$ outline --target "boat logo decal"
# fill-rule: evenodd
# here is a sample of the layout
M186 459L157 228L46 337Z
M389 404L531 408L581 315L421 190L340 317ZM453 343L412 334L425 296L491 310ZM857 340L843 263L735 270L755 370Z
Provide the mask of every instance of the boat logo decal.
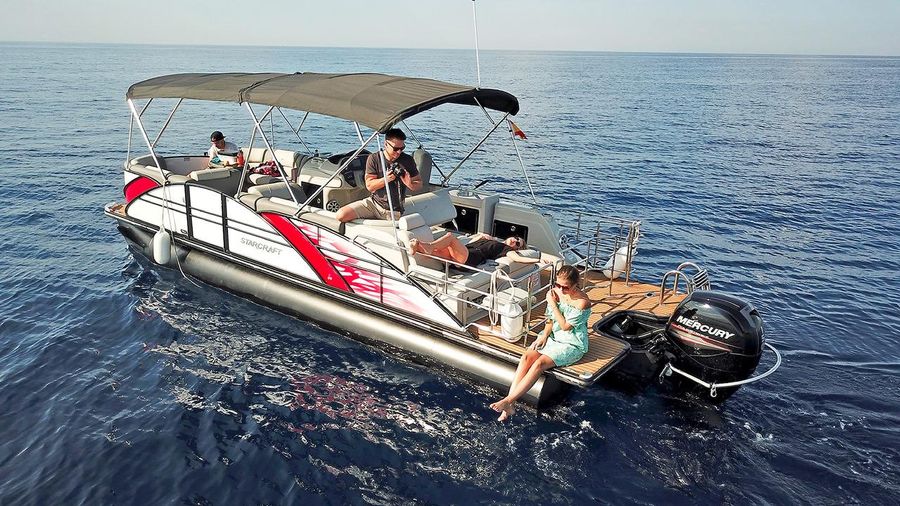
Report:
M727 340L734 336L735 334L706 324L699 321L690 319L679 315L675 320L686 328L697 330L710 336Z
M285 217L274 213L261 213L261 216L265 219L287 240L312 268L322 281L334 288L344 291L351 291L345 280L312 242L292 221Z
M283 249L269 245L244 237L241 238L241 243L260 250L270 253L281 255Z

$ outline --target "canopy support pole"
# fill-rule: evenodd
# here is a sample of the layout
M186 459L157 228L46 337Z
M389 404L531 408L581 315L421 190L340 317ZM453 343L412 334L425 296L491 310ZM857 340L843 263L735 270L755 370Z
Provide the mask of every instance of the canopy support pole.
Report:
M487 139L508 117L510 113L505 113L503 118L498 122L493 125L493 126L483 137L456 166L449 174L442 179L442 185L446 184L455 172L461 167L463 163L471 157L471 156Z
M130 119L129 130L128 146L126 156L126 167L130 159L130 154L132 146L133 136L134 116L131 114L129 114ZM141 110L140 114L137 116L140 117L141 116L153 100L151 97Z
M527 171L525 165L518 148L516 139L511 126L508 123L508 127L512 143L516 153L517 158L521 167L529 189L532 197L532 200L535 206L538 206L538 204L533 187L532 185ZM509 120L506 121L509 123Z
M149 107L151 103L152 103L154 99L152 97L151 100L150 98L144 106L143 106L139 115L139 117L142 117L144 113Z
M299 127L295 130L281 108L276 108L282 116L286 123L306 150L308 154L312 154L312 152L308 146L303 140L299 134L300 129L302 125L309 113L307 112L302 121Z
M364 141L359 123L355 121L353 123L356 133L358 137L360 144L364 143Z
M164 181L169 181L161 166L148 135L145 130L139 115L137 112L133 102L131 99L127 99L128 104L132 114L133 118L137 120L137 125L142 136L148 148L157 168L160 172L160 174Z
M131 159L130 154L132 146L133 132L134 122L134 118L130 113L129 115L130 120L129 125L129 130L127 150L126 157L125 166L127 167L128 163Z
M321 193L322 193L329 183L357 157L360 153L378 134L377 130L350 156L345 159L347 160L335 170L325 183L324 183L310 196L307 199L293 216L299 216L300 212Z
M249 145L247 149L247 155L245 158L242 168L241 178L234 197L237 199L241 192L247 178L249 170L249 164L250 154L252 151L256 133L256 129L254 126L251 130Z
M419 140L413 131L405 122L405 120L400 120L406 130L411 134L418 145L419 149L423 147L423 143ZM444 173L433 159L432 164L438 171L442 178L444 177Z
M505 117L512 142L518 160L521 167L532 197L532 202L537 206L538 204L531 181L518 148L514 133L513 132L508 115ZM489 112L476 98L475 101L484 113L489 121L493 124L493 120Z
M170 123L175 113L183 101L183 98L180 98L171 111L158 134L152 143L154 150L158 142Z
M379 147L378 156L383 176L384 188L388 203L390 216L392 224L392 228L395 239L395 243L401 251L401 256L404 268L404 272L408 272L409 263L408 256L403 245L399 239L397 221L394 214L394 207L388 180L386 162L383 145L382 145L380 135L376 141ZM394 179L398 185L398 195L400 194L399 186L404 184L398 177Z
M290 188L290 181L282 165L275 155L273 146L270 143L268 138L266 137L261 125L261 120L257 118L249 103L245 102L244 104L254 121L256 130L257 130L266 146L272 154L273 159L284 182L287 185L288 191L294 203L299 204L297 197ZM275 106L270 106L265 115L262 116L262 120L271 113ZM243 174L242 176L242 183L243 181Z
M308 110L304 115L301 121L296 130L296 132L299 136L299 132L304 124L309 115L309 114Z

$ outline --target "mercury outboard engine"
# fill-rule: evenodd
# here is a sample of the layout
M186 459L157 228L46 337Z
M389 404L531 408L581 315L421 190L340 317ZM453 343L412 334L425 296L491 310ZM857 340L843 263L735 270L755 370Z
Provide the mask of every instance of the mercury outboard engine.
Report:
M680 370L709 383L725 383L742 380L750 377L758 365L762 352L764 340L762 321L756 309L749 303L730 295L707 291L695 291L680 303L666 325L665 336L670 346L671 364ZM706 399L719 403L738 390L739 386L718 389L713 397L707 388L698 388ZM687 384L697 385L686 378L673 374L672 379L679 378Z

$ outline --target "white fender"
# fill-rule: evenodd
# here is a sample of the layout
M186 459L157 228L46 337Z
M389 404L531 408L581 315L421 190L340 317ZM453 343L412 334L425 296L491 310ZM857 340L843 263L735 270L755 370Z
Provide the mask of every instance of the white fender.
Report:
M171 255L171 238L169 233L165 229L161 228L153 237L152 242L152 248L153 260L160 265L165 265L169 263Z
M616 279L624 273L627 267L628 253L628 245L619 248L609 259L606 263L602 271L605 276L610 279ZM636 253L636 249L632 249L632 261Z

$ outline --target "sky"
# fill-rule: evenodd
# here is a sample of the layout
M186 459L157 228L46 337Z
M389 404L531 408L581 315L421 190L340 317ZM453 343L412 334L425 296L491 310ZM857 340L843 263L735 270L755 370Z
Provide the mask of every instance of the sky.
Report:
M480 49L782 54L900 56L900 0L476 0ZM173 44L345 47L473 48L472 0L399 0L372 2L341 0L276 0L195 2L190 0L160 0L137 2L126 0L4 0L3 42L34 42Z

